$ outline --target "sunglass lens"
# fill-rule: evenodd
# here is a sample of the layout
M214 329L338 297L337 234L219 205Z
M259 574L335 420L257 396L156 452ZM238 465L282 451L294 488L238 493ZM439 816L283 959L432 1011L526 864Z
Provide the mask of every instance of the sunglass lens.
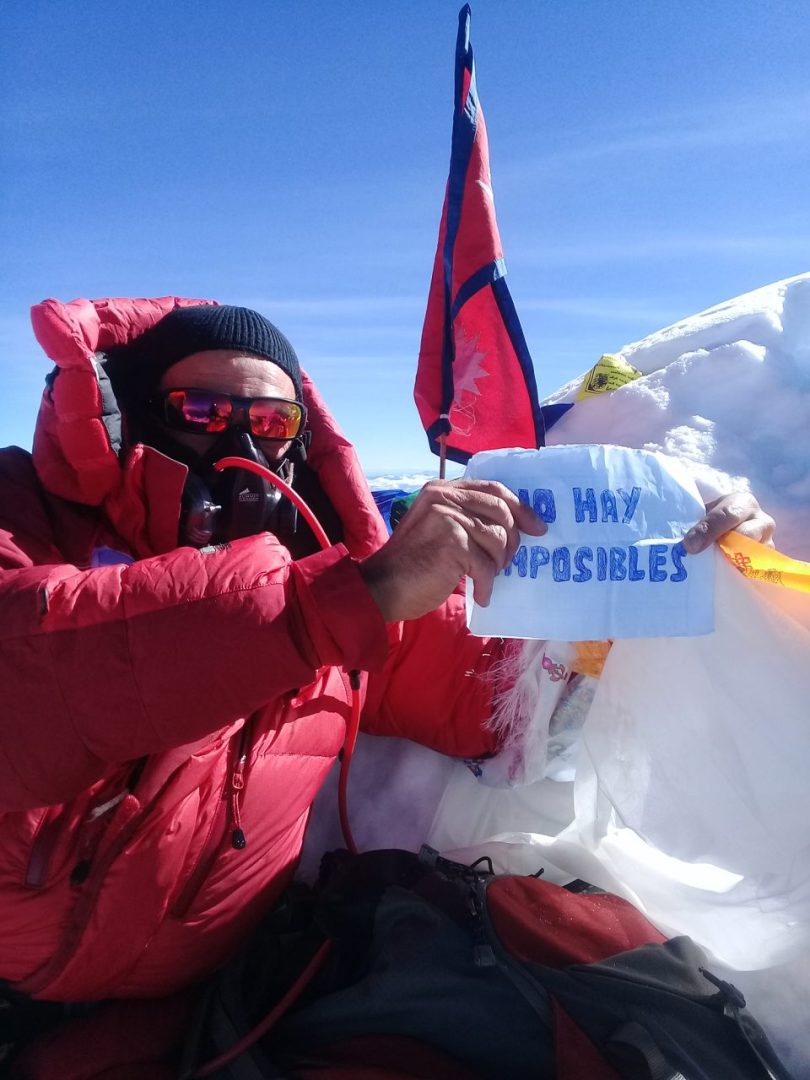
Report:
M176 390L169 393L167 399L169 415L173 414L188 430L192 429L207 433L215 433L225 430L232 411L232 404L227 396L195 390Z
M302 420L302 409L296 402L258 399L252 402L249 413L251 431L258 438L285 440L294 438L299 432Z

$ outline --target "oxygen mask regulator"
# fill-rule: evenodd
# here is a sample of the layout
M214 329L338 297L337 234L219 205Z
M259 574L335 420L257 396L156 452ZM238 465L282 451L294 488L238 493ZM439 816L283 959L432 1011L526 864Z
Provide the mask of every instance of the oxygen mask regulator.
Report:
M197 547L226 542L267 531L272 532L288 547L298 526L298 510L293 502L282 497L281 490L267 479L268 475L278 476L289 488L294 480L294 455L289 455L274 469L248 433L234 428L215 441L188 475L182 495L180 526L180 541ZM219 472L216 464L223 458L260 465L262 474L237 465ZM299 455L306 452L301 445Z

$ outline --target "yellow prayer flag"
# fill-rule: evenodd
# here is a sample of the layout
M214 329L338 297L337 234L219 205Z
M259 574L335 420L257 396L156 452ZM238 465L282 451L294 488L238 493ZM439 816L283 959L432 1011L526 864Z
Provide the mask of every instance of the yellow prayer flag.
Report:
M736 532L731 532L722 537L719 542L722 551L732 564L746 577L810 593L810 563L798 561L782 554L774 549L750 539Z
M583 400L596 395L612 391L642 376L641 372L636 369L625 360L613 354L604 354L591 370L587 373L577 394L577 400Z

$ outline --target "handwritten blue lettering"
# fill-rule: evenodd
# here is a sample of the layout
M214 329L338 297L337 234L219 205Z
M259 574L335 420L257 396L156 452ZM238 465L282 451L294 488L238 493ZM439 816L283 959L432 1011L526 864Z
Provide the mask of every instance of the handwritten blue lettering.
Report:
M585 561L592 561L593 557L593 551L589 546L584 546L577 549L574 556L574 563L577 571L573 576L572 581L579 583L589 581L592 577L592 572L590 568L585 565Z
M532 504L535 512L545 523L550 524L556 521L556 509L553 491L543 488L534 490Z
M626 549L619 547L611 547L610 552L610 577L611 581L618 581L625 580L626 576L626 558L627 554Z
M625 509L622 521L626 524L630 522L637 507L641 492L640 487L634 486L629 494L622 488L617 489L620 497L625 504Z
M608 563L607 556L607 550L603 547L598 547L596 552L597 556L597 581L605 581L607 578L607 567Z
M611 521L617 524L618 520L618 513L616 499L614 494L609 489L602 491L600 499L602 510L602 522L606 522Z
M534 545L531 547L530 560L530 577L535 580L538 575L539 569L543 566L548 565L550 558L549 550L542 546Z
M631 581L639 581L645 579L645 572L638 567L638 548L634 545L629 548L628 559L628 579Z
M568 581L571 576L571 558L569 548L565 547L554 548L552 556L552 572L554 581L559 582Z
M556 519L556 509L553 491L549 489L534 489L531 498L527 488L519 488L517 493L519 500L527 505L532 506L536 514L546 523L551 525Z
M667 546L664 544L651 544L649 550L649 576L651 582L662 582L667 580L667 573L665 569L661 569L666 565L667 557Z
M517 550L512 560L511 564L504 567L503 572L504 576L510 576L512 571L512 567L516 568L519 577L523 578L527 576L528 562L528 554L526 545L521 545Z
M635 545L592 548L586 545L577 547L559 546L552 550L542 545L520 546L509 564L502 571L505 576L511 576L514 569L518 577L536 580L544 567L550 566L553 581L559 583L570 581L584 583L595 579L599 581L626 581L636 582L646 580L655 583L669 581L677 583L687 580L688 573L684 563L687 554L682 542L672 546L664 542L647 546L647 567L641 567L640 562L645 549ZM670 555L675 570L671 572L667 560Z
M574 502L575 517L576 523L583 523L585 520L585 513L587 509L590 522L594 524L597 520L597 512L594 488L586 488L584 497L580 487L575 487L571 490Z
M676 568L676 572L670 576L670 582L680 582L685 581L688 575L682 560L687 557L687 553L683 543L679 543L674 545L671 551L671 555L672 561Z

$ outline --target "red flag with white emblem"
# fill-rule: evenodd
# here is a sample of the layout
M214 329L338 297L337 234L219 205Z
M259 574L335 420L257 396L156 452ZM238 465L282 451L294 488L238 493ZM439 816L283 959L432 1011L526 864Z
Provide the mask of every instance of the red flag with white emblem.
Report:
M544 444L544 429L531 357L505 279L506 271L497 224L489 164L487 132L477 92L473 54L470 42L470 9L467 4L460 12L456 54L455 102L450 169L420 349L414 396L433 453L441 454L444 441L448 458L464 464L478 450L517 446L534 448Z

